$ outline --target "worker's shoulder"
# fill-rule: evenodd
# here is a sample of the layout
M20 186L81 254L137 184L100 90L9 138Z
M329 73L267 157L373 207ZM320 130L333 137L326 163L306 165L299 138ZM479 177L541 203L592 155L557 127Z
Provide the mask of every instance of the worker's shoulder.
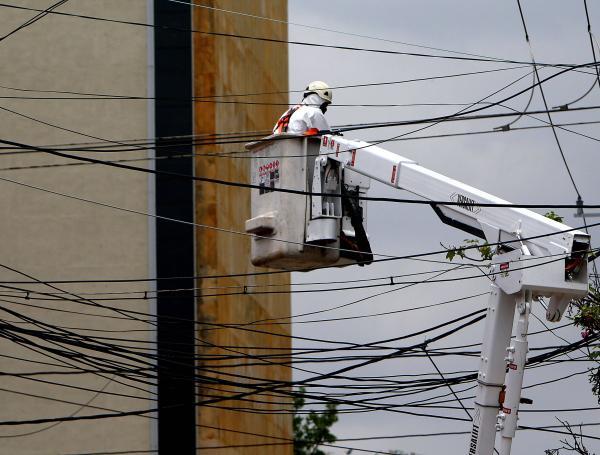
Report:
M305 115L311 118L318 117L323 117L323 114L321 110L317 107L306 105L301 105L298 111L300 114Z

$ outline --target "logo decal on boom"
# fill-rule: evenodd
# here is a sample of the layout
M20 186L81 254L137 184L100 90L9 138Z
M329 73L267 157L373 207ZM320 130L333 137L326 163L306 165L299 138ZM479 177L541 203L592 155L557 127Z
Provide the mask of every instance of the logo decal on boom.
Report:
M480 212L481 208L475 205L471 205L477 203L476 201L464 195L457 193L452 193L450 196L450 200L457 203L457 206L463 209L471 212L476 214Z
M471 455L476 454L477 450L477 442L479 430L479 428L477 425L473 425L473 429L472 430L470 443L469 450L469 455Z

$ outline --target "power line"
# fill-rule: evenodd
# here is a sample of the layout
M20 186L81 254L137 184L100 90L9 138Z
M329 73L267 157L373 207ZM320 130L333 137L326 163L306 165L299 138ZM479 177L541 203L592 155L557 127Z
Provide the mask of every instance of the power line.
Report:
M62 300L86 306L90 306L109 311L115 311L131 320L132 316L126 315L134 315L133 319L141 323L146 323L154 325L154 320L177 321L189 321L200 327L224 327L233 330L272 335L278 337L302 340L307 341L325 343L335 345L341 345L350 349L356 349L368 347L377 346L377 343L370 343L361 345L352 343L312 338L294 336L276 332L272 332L250 328L243 325L229 325L205 321L192 321L182 318L167 316L156 316L140 311L118 308L99 303L91 300L79 300L71 298L63 297L58 300ZM151 316L154 318L150 320L135 319L138 316ZM25 304L37 308L43 308L52 310L54 307L41 307L37 305ZM380 343L387 343L405 338L403 337L383 341ZM341 350L337 348L327 348L328 352L332 350ZM22 303L11 301L10 303L20 304ZM56 311L64 311L57 308ZM88 314L88 316L94 316L94 314ZM422 331L417 334L422 334Z
M496 58L483 55L457 51L422 45L401 41L355 33L348 32L329 28L313 26L262 16L245 13L238 11L234 11L190 2L186 2L178 0L167 0L172 2L187 5L196 8L200 8L257 19L278 23L296 26L313 30L317 30L354 37L365 38L390 43L408 46L451 53L461 55L494 59Z
M212 229L223 232L243 235L252 237L255 235L238 231L179 220L130 209L128 209L75 196L56 192L13 180L0 177L0 181L5 181L21 185L33 189L46 192L64 197L66 197L89 203L140 215L149 216L174 222L179 222L192 225L198 227ZM371 262L380 262L392 260L413 259L436 254L447 253L447 249L432 252L401 256L392 256L386 255L381 259L375 259ZM293 271L301 271L300 268L295 270L290 270L263 272L255 272L243 274L222 275L224 276L251 276L269 274L287 273ZM542 234L522 239L524 241L577 230L579 228L571 228L552 234ZM478 248L478 245L464 247L464 250ZM287 243L298 243L276 238L275 240ZM600 225L600 222L586 226L591 227ZM333 267L335 266L328 266L326 267L321 267L321 269ZM367 198L370 199L388 199L386 198ZM497 245L494 243L489 246ZM319 247L325 248L323 245Z
M19 26L11 31L0 37L0 42L3 41L21 30L33 24L43 18L56 8L68 2L70 0L61 0L49 6L49 7L44 10L40 11L40 13L35 16Z
M529 90L528 88L499 102L491 103L483 103L481 102L507 88L523 78L522 77L502 88L484 98L480 102L473 103L469 107L479 104L485 104L485 106L468 111L467 107L454 114L441 117L436 117L432 119L427 119L415 121L393 122L388 122L384 124L354 125L340 127L335 131L342 131L389 126L395 126L422 123L433 123L430 126L416 130L418 131L435 125L443 121L455 120L466 117L465 113L477 112L498 105L503 106L502 103ZM9 109L1 108L14 114L42 124L88 137L96 138L95 137L43 121ZM553 75L544 80L545 82L554 77L568 71L574 70L576 68L569 68ZM377 142L378 143L386 142L415 132L405 133L405 134ZM133 150L144 150L144 148L136 145ZM287 138L279 137L279 140ZM589 137L591 139L599 140L598 139ZM542 81L537 82L541 85ZM226 143L232 143L230 140ZM212 142L213 145L218 142ZM119 145L125 145L123 144L115 143ZM513 114L504 114L507 115L515 115ZM114 141L106 141L114 143ZM532 88L536 85L535 83Z
M108 144L95 147L72 147L77 144L69 144L65 147L60 145L52 146L44 146L44 148L59 148L65 151L108 152L121 152L166 149L182 146L189 146L235 144L244 143L250 140L257 142L264 142L294 139L289 136L283 136L263 138L267 131L261 132L218 133L211 137L220 136L218 140L213 139L208 140L206 136L198 135L172 137L155 137L145 144L135 143L140 140L124 141L116 141L106 140L99 144ZM532 116L536 114L559 113L593 110L600 108L596 105L578 107L567 110L550 110L518 111L501 103L475 102L466 104L451 103L451 105L461 105L472 106L480 104L486 105L481 110L496 106L505 107L513 112L488 114L466 115L458 113L432 119L423 119L342 125L334 127L332 131L337 132L415 125L419 124L440 123L440 118L445 122L459 122L528 115L543 123L549 123ZM95 137L23 114L13 110L7 110L11 113L41 124L87 137ZM228 156L245 152L231 152L192 154L188 156ZM18 149L20 154L27 153L41 153L40 151L32 150L25 151L18 147L4 147L10 150ZM597 141L600 139L562 128L569 132ZM164 144L155 144L156 141L169 141ZM376 142L391 142L392 138ZM5 152L1 155L10 155L10 152ZM161 159L170 159L172 156L168 156ZM188 143L182 139L191 139ZM126 148L114 148L120 146Z
M364 441L388 439L401 439L448 436L468 435L471 431L450 431L448 432L433 432L386 436L377 436L358 438L338 438L337 441ZM75 453L67 455L116 455L157 453L157 450L128 450L125 451ZM563 435L571 435L571 433L552 429L553 428L564 428L563 425L539 427L527 426L519 425L516 430L525 431L540 431ZM280 443L271 443L221 446L217 447L203 446L197 448L202 450L233 448L272 446L292 444L292 442L282 442ZM387 452L355 448L331 444L320 444L325 447L339 448L356 452L361 452L386 455ZM241 432L221 427L213 427L217 430L245 434L258 437L265 437L277 439L273 436L254 433ZM600 440L600 438L582 433L581 437L593 440ZM600 425L597 423L585 423L580 426L595 426Z
M198 181L220 185L243 188L254 189L260 189L260 186L251 184L197 176L137 167L83 156L78 156L61 152L51 149L10 141L0 139L1 143L24 149L36 150L60 157L134 171L167 176ZM407 199L373 197L359 196L357 199L371 201L406 203L428 205L446 205L450 206L463 205L467 205L481 207L503 207L536 208L575 208L579 207L592 208L600 208L600 204L588 204L583 206L575 204L533 204L493 203L468 203L449 201L434 201ZM303 195L319 196L324 194L284 188L272 188L272 191L294 194ZM330 197L342 197L339 195L326 193ZM128 211L135 212L134 210L123 209ZM2 179L8 181L12 181L9 179Z
M587 29L590 40L591 50L595 62L596 59L596 54L595 50L594 43L595 38L592 32L592 30L587 3L587 0L583 0L586 18L587 24ZM597 66L595 69L597 78L598 87L600 88L600 70Z
M451 278L438 278L439 276L465 266L461 264L454 268L441 271L435 276L415 281L396 281L392 279L388 282L368 285L292 290L285 289L279 290L259 290L251 291L245 288L249 287L242 284L234 287L240 290L217 293L196 293L196 297L254 296L258 295L283 294L289 295L296 294L333 292L386 287L403 286L376 295L381 295L404 289L409 286L462 281L485 278L491 279L502 272L494 272ZM60 300L62 295L72 295L72 293L65 292L59 293L43 293L34 290L18 288L11 288L20 293L10 297L32 300ZM132 297L95 297L94 302L107 301L145 301L154 299L159 296L149 296L147 291L132 291L132 293L143 295ZM511 270L516 271L539 267L564 259L564 255L549 255L555 258L539 264L520 266ZM170 293L174 294L188 290L201 290L205 288L185 288L161 291L167 296L160 296L164 299L168 299ZM352 303L362 302L373 297L366 297ZM351 304L346 304L331 308L335 309L345 307ZM102 295L102 293L90 293L89 295ZM46 297L41 299L35 295L42 295ZM304 316L315 313L306 313L298 316ZM545 258L540 256L536 259ZM0 288L5 287L0 284Z
M178 140L191 139L193 145L201 145L228 144L244 142L250 139L259 138L271 134L268 130L251 131L201 134L124 140L116 141L120 143L137 144L135 149L123 149L118 151L132 151L164 148L191 144L186 142L177 142ZM67 148L72 151L110 151L116 146L103 142L99 143L85 142L81 143L58 144L50 146L46 145L45 148L58 147L62 149ZM505 105L499 104L497 105L510 109L515 113L500 113L484 115L447 117L446 121L455 121L476 120L517 115L530 115L538 113L547 113L546 109L531 112L523 111L517 111ZM404 126L404 122L390 122L382 123L377 123L335 126L335 128L358 126ZM469 103L435 103L435 105L450 105L454 106L477 105L477 101ZM214 141L206 142L207 137L228 137L227 142ZM585 106L583 107L569 109L571 112L598 108L598 106ZM427 123L430 119L409 120L407 124ZM26 152L17 147L18 153L40 153L42 152L30 151ZM225 153L205 154L207 156L225 156ZM230 138L242 138L244 141L231 141ZM550 112L565 112L564 108L556 110ZM3 147L3 149L14 150L14 147ZM494 103L479 103L487 106ZM10 152L3 152L2 155L10 155ZM590 124L595 122L586 122L577 124ZM152 147L140 148L144 145L150 145ZM96 147L82 147L96 144ZM164 144L155 144L156 140ZM197 154L194 156L203 156L203 154ZM279 140L286 139L280 136ZM404 138L408 140L413 138ZM39 119L31 119L36 121Z
M459 137L475 135L494 134L501 134L518 131L522 131L549 128L551 125L540 125L520 127L512 127L507 130L501 130L495 129L442 134L422 136L403 137L387 142L392 142ZM169 156L135 158L115 160L109 161L119 163L153 161L195 157L214 157L226 159L252 159L251 155L243 155L246 151L238 152L190 153L167 155ZM40 169L57 168L79 166L94 165L94 163L78 162L73 163L68 163L46 164L22 166L15 166L0 168L0 171L10 171ZM577 126L598 125L600 121L584 121L580 122L572 122L568 123L554 124L555 127L568 131L565 127ZM272 156L281 159L289 158L289 155L283 156ZM16 153L41 153L34 151L28 152L25 151ZM0 157L4 155L9 155L10 153L0 153Z
M44 125L63 131L104 142L105 143L111 143L115 145L125 146L129 144L121 143L107 139L102 138L97 136L91 135L78 131L47 122L16 111L2 106L0 106L0 110L13 114ZM140 150L146 150L141 148L137 148Z
M481 99L472 105L462 109L453 114L441 117L436 117L429 119L431 123L430 125L382 140L369 145L377 145L410 135L423 130L437 125L445 121L449 118L455 118L464 115L482 111L498 105L503 106L508 101L522 94L534 89L538 84L541 88L541 84L576 68L572 67L553 74L542 81L538 76L538 82L529 87L514 94L504 98L499 101L487 103L487 106L474 108L471 108L478 104L482 104L482 102L503 91L521 80L524 76L511 82ZM340 131L346 131L346 129L340 129ZM356 128L352 128L348 130L353 130ZM545 110L548 110L547 105Z
M235 101L221 101L220 98L244 97L300 93L304 93L305 89L284 91L233 93L228 94L193 96L189 98L163 97L158 98L154 97L111 94L87 92L32 89L0 85L2 89L17 91L69 95L74 97L20 97L0 96L0 99L65 100L142 100L183 101L191 100L197 102L202 102L220 104L237 104L289 106L289 103L253 102ZM422 77L393 81L339 85L330 87L336 90L396 85L437 80L441 80L467 76L493 73L525 68L530 65L519 65L505 68L456 73L444 75ZM330 107L348 106L364 106L357 104L335 104ZM389 106L412 106L409 104L398 104ZM384 106L380 104L370 104L365 106Z
M423 347L423 351L434 367L437 372L446 384L449 389L455 398L467 415L470 420L472 420L472 417L470 413L467 409L462 401L458 396L452 387L451 383L448 383L444 375L428 352L426 347L427 346Z
M472 119L491 118L501 116L523 115L527 115L535 113L546 113L549 111L540 111L528 113L520 112L517 111L517 114L494 114L486 116L473 116L469 117L464 115L457 117L455 113L454 116L447 116L444 121L468 119ZM354 125L346 126L346 128L364 128L390 126L399 126L408 124L427 123L431 120L425 119L427 120L422 120L403 122L392 122L373 124ZM571 130L566 129L564 130L595 140L599 139L577 133ZM209 142L205 141L201 143L205 145L223 143L225 142L217 142L213 141ZM167 145L155 145L151 148L156 148L173 147L167 144ZM138 145L132 150L144 150L148 149ZM229 140L225 143L235 143L246 142L244 141L233 141ZM501 103L484 103L489 106L498 104L498 105L503 106ZM386 142L399 139L399 137L394 139L389 139L379 142ZM587 108L578 108L570 110L578 110L585 109ZM41 121L40 122L48 125L49 126L55 126ZM35 121L39 121L39 120L25 116ZM213 155L219 156L224 154L210 154ZM194 145L201 145L197 141ZM480 104L482 103L471 103L473 105ZM12 112L18 115L23 115L16 112ZM196 155L200 156L203 154L198 154ZM216 134L221 136L221 133ZM89 151L92 149L85 149Z
M576 193L578 202L582 201L582 197L579 190L565 156L562 146L555 128L553 122L550 112L547 112L548 120L552 128L552 132L564 165L571 182ZM535 75L539 83L540 79L535 60L532 47L520 1L521 0L517 0L518 7L525 35L525 39L528 45ZM541 83L539 86L540 92L544 106L548 111L548 105L542 85ZM587 5L584 3L587 19L588 17L588 31L590 30L589 21L589 16L587 16ZM584 222L587 226L587 221L583 212L583 209L580 209L582 213ZM600 77L598 72L598 68L596 68L597 77L600 84ZM593 264L594 269L596 268L595 261L594 259Z
M576 192L578 197L581 197L573 176L568 164L555 128L553 122L552 117L550 114L543 88L540 82L539 87L544 106L547 112L548 120L552 128L553 135L563 162L573 186ZM520 1L521 0L517 0L517 3L525 34L525 38L529 48L536 79L541 82L534 57L532 47L526 25Z
M533 360L532 358L531 360ZM573 347L573 346L572 345L572 347Z
M37 419L14 421L4 421L0 422L0 426L12 426L16 425L46 423L62 420L68 421L79 420L98 419L147 414L158 410L155 408L149 410L147 409L121 412L117 413L98 414L90 416L77 416L59 419L55 418ZM345 372L358 368L396 356L400 353L412 349L407 347L398 349L377 359L370 359L355 365L348 366L329 373L319 375L302 381L303 384L337 376ZM275 390L280 386L262 386L260 387L253 387L253 392L244 392L238 393L232 396L216 399L204 400L196 403L197 406L206 405L225 400L236 400L258 392L263 392ZM481 315L455 328L440 334L428 341L430 343L448 336L465 327L481 320L485 316ZM395 411L403 413L414 414L407 411ZM471 314L478 314L484 310L480 310ZM245 384L241 385L245 387L249 386ZM418 344L423 346L423 343Z
M449 60L482 62L493 63L504 63L524 65L531 65L531 62L524 62L507 59L495 59L491 58L450 56L445 55L395 51L391 50L346 46L332 45L308 42L294 41L271 38L236 34L232 34L221 32L212 32L188 28L156 25L135 21L128 21L80 14L52 11L48 13L66 17L77 18L119 24L153 28L179 32L201 34L209 36L233 38L252 40L262 42L266 42L291 45L298 45L316 48L331 49L359 52L375 53L386 55L398 55ZM14 5L0 3L0 7L39 12L44 11L37 9ZM544 66L580 67L578 65L564 63L537 63Z
M156 290L148 291L140 290L118 291L79 292L78 295L89 295L93 296L108 295L155 294L167 293L179 291L218 290L238 289L242 286L246 286L248 289L259 288L298 287L340 284L361 283L367 283L377 281L385 281L391 284L395 284L394 279L426 275L453 270L451 269L436 269L419 272L396 274L367 278L351 280L338 280L318 281L294 283L289 285L285 284L253 284L246 282L242 284L217 286L206 286ZM135 282L154 281L173 278L156 278L124 280L122 282ZM35 284L38 282L32 281L0 281L0 284ZM192 277L178 277L178 279L193 279L212 278L212 275L200 275ZM69 294L68 292L52 292L47 295L56 295ZM120 282L119 280L98 280L95 282ZM474 265L466 263L459 266L463 267L477 267ZM447 264L447 262L441 261L431 261L433 262ZM56 284L60 283L56 281L47 281ZM70 281L72 282L83 283L79 281ZM551 257L556 255L548 255L547 257Z

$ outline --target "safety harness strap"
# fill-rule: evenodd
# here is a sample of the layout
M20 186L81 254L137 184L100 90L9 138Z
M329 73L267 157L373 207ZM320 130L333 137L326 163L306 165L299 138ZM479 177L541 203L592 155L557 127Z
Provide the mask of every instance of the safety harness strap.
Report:
M274 132L279 134L287 132L287 131L291 117L300 107L300 105L295 105L297 106L292 107L285 112L278 121L274 130Z

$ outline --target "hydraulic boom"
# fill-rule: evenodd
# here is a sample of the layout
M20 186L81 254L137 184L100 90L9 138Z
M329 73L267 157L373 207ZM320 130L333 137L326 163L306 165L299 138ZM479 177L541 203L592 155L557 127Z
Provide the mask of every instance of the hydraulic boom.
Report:
M322 135L316 155L307 152L311 140L316 150L316 138L296 137L248 146L255 154L252 179L263 189L253 191L253 219L246 221L246 230L257 235L253 240L253 262L257 265L287 268L303 260L312 267L325 264L347 265L339 257L340 239L350 239L348 244L370 249L362 223L364 209L356 201L368 191L370 178L427 199L443 222L486 240L496 248L490 275L492 281L477 380L477 390L471 435L467 451L468 455L493 455L497 431L501 437L498 447L500 455L509 455L517 424L519 405L530 401L520 396L528 348L527 335L531 306L543 297L550 298L545 317L552 322L560 320L571 300L586 295L588 288L587 259L590 243L589 235L526 209L512 207L507 201L425 168L410 160L377 146L332 135ZM293 221L290 217L296 201L278 199L276 189L283 180L295 189L312 193ZM270 156L269 146L288 159L288 166ZM290 247L289 237L283 238L281 232L294 234L301 241ZM511 343L515 308L518 313L516 336ZM364 265L365 250L350 257ZM272 246L278 242L289 243L285 248ZM292 160L301 155L301 161ZM351 206L346 201L354 199Z

